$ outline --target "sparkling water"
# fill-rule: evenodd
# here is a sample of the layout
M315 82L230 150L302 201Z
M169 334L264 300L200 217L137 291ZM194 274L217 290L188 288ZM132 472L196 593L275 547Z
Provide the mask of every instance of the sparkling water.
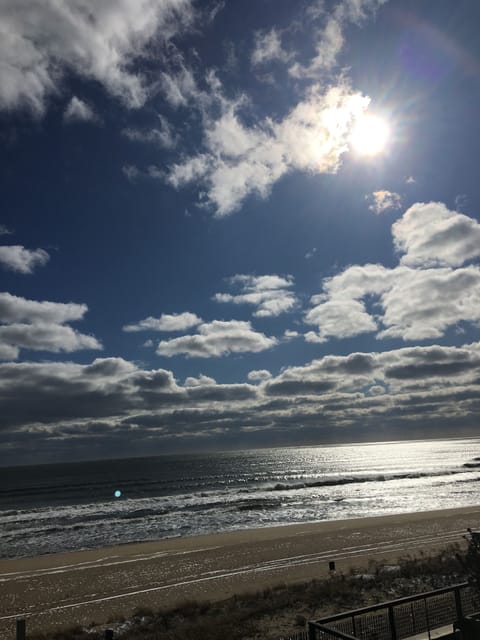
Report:
M67 550L107 546L129 542L278 525L381 515L475 505L479 503L480 439L459 439L272 449L196 455L183 455L22 467L0 468L0 556L5 557L29 556Z

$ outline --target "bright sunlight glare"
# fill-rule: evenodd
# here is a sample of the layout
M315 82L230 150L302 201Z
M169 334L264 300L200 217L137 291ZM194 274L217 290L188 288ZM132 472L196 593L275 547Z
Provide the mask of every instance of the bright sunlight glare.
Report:
M378 154L384 150L389 138L390 133L388 125L382 118L372 115L365 115L358 119L353 128L350 140L353 148L358 154L372 156Z

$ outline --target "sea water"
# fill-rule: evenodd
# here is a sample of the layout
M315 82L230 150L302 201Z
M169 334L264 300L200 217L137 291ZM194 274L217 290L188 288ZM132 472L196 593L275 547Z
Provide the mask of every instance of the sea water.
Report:
M0 557L16 557L107 546L130 542L270 526L381 515L475 505L480 503L480 438L269 449L197 455L180 455L22 467L0 468Z

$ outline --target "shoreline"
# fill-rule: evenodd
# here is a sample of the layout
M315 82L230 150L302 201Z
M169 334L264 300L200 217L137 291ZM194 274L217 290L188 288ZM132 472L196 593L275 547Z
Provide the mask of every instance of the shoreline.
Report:
M98 547L87 547L60 551L48 552L33 556L0 557L0 575L3 573L3 563L34 562L38 560L68 557L74 554L100 554L128 548L148 548L180 541L185 542L201 540L208 540L225 537L226 543L230 537L240 540L249 540L254 533L260 539L274 537L288 530L292 532L296 529L300 531L307 527L313 529L317 528L328 530L355 524L360 528L368 527L376 521L380 522L384 519L407 518L412 521L423 520L426 516L433 517L437 515L441 517L459 514L480 512L480 504L453 508L408 512L400 512L392 514L316 521L309 521L302 523L292 523L261 527L244 528L218 532L202 533L184 536L179 535L155 539L148 539L124 542Z
M454 543L461 544L467 527L480 528L480 505L451 509L277 526L187 537L180 537L33 557L0 560L0 578L2 597L0 608L0 638L11 636L16 617L28 617L27 626L30 631L76 624L105 623L114 616L129 616L136 607L147 606L155 609L176 605L185 600L223 600L235 594L263 589L281 583L304 582L329 575L328 562L334 559L338 573L346 572L355 567L367 567L369 560L394 562L396 558L422 552L430 554Z

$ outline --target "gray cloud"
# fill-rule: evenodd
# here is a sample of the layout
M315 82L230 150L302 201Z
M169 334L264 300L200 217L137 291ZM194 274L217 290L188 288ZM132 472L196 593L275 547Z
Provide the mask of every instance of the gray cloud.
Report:
M318 395L333 390L336 385L334 381L310 380L307 379L299 380L285 378L280 380L269 383L265 386L265 392L267 395L280 396L287 396L292 395L296 396L307 395Z
M77 97L73 96L65 109L63 117L64 121L68 123L81 122L96 122L100 119L91 106Z
M0 265L9 270L24 274L31 274L37 267L46 265L50 257L48 253L42 249L30 250L20 245L10 245L8 246L0 246Z
M337 441L343 439L376 438L391 439L414 433L419 437L476 433L480 396L480 342L457 347L413 347L388 351L323 357L303 366L286 368L279 375L255 384L219 384L207 376L200 376L179 386L171 372L163 369L146 370L120 358L97 359L89 365L56 362L0 364L0 422L4 446L19 448L29 442L46 452L65 450L74 438L80 449L88 440L100 456L118 445L118 454L132 453L132 443L149 442L144 451L151 453L164 451L166 447L189 447L196 450L201 446L222 448L237 444L244 446Z
M251 63L255 66L259 66L276 60L285 63L291 59L293 54L288 52L282 47L281 38L281 34L274 27L268 31L259 31L254 34L254 48L251 55Z
M130 128L126 128L121 133L130 140L136 142L150 143L166 149L173 149L177 144L177 138L168 120L164 116L160 115L158 116L159 126L148 129L142 130Z
M64 323L82 319L87 311L87 306L71 303L57 303L46 301L36 301L18 297L3 291L0 295L0 359L16 359L19 355L20 349L28 349L36 351L47 351L55 353L64 352L71 352L84 349L102 349L102 344L92 336L80 333Z
M410 380L440 378L446 379L474 372L478 372L480 367L480 352L477 343L468 348L444 347L416 347L399 351L397 357L399 362L385 368L385 377L401 380Z
M28 349L38 351L48 351L53 353L66 352L72 352L84 349L102 349L101 344L94 337L80 333L68 326L62 325L36 323L32 324L13 324L0 326L0 343L16 349L18 357L18 349Z
M61 303L45 301L38 301L26 299L3 291L0 295L0 322L7 323L20 322L24 321L62 324L69 321L73 321L82 319L89 308L85 304L69 303Z

